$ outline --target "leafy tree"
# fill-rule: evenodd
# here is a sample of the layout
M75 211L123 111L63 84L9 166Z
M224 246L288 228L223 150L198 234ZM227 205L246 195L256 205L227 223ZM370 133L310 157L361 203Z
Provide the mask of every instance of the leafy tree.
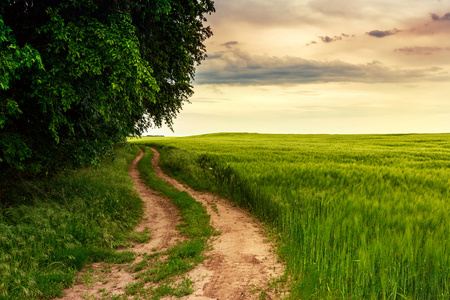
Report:
M205 15L214 12L213 2L209 0L68 0L64 1L44 0L3 0L0 4L0 166L3 174L19 173L36 174L55 171L62 167L95 164L112 149L114 143L122 140L129 135L139 135L148 128L166 123L169 127L184 103L192 93L191 82L195 74L195 65L200 63L207 55L203 41L213 34L209 27L204 26Z

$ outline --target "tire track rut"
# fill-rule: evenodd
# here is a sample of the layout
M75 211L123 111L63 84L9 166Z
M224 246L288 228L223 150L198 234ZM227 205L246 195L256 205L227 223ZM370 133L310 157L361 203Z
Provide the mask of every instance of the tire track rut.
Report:
M152 166L159 177L170 183L179 190L188 192L192 197L204 205L211 217L211 225L222 233L211 240L212 250L207 251L208 258L202 263L188 273L194 284L195 292L180 299L189 300L206 300L217 299L224 300L247 299L260 299L261 292L266 290L269 281L283 275L285 269L283 265L278 262L272 245L266 241L261 224L256 221L246 212L238 207L234 206L227 200L208 192L200 192L184 186L164 173L159 166L159 153L153 148L154 154L152 161ZM141 223L136 227L136 231L141 231L148 227L152 238L148 243L139 244L132 248L127 250L136 252L138 256L134 263L141 260L141 254L157 251L164 251L178 242L182 239L175 227L179 224L178 209L166 198L161 196L155 191L147 187L140 177L137 165L144 154L141 149L140 153L130 165L129 174L135 183L136 190L144 203L144 217ZM96 263L88 268L96 274L101 274L96 277L97 281L89 284L79 282L69 289L65 290L66 294L62 299L66 300L85 299L102 299L102 290L108 292L109 296L124 294L124 287L135 280L132 273L127 272L123 265L110 265L103 263ZM267 291L265 299L281 299L281 295ZM79 279L87 272L86 268L78 275ZM176 299L170 297L162 299Z
M269 281L283 275L285 269L284 265L278 262L272 245L266 241L261 224L255 220L245 211L238 207L234 206L227 200L208 192L199 192L183 185L163 172L159 166L159 153L153 148L154 154L153 167L158 176L165 180L181 191L186 191L195 199L204 205L211 217L211 225L222 233L212 240L212 249L207 253L209 258L189 273L195 284L195 292L181 299L259 299L260 292L265 290ZM265 299L280 299L280 295L271 295L269 291Z
M144 212L143 219L134 230L138 232L142 231L146 228L150 230L151 240L147 243L141 243L132 248L122 249L128 251L132 251L138 254L136 260L132 263L136 263L142 260L141 254L148 253L154 253L154 251L163 251L174 245L181 239L178 232L175 227L179 224L178 210L169 199L161 196L155 191L149 188L140 177L139 171L137 167L139 161L145 155L141 149L139 154L132 162L129 169L129 174L135 183L135 188L144 203ZM104 263L95 263L80 272L77 277L76 283L70 288L65 290L65 296L61 299L66 300L91 299L102 299L102 291L107 291L110 296L117 295L121 295L125 293L125 288L129 283L136 282L134 278L134 274L127 271L124 265L111 265ZM82 280L88 277L92 279ZM87 284L86 281L94 281Z

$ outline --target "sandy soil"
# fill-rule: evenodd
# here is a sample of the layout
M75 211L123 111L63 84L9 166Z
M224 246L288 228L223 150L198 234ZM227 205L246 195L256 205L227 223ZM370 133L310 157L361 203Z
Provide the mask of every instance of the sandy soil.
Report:
M189 273L190 277L194 280L196 291L192 294L181 299L258 299L261 291L265 290L269 281L284 274L284 266L278 262L272 245L266 241L261 224L258 223L243 210L231 204L228 200L220 198L211 193L205 192L199 192L184 186L164 173L158 165L159 153L153 148L155 154L152 164L158 176L169 182L179 190L186 191L194 198L205 206L211 217L211 225L222 233L212 241L212 249L208 254L210 258ZM282 295L274 295L269 292L266 299L279 299Z
M199 192L184 186L175 180L167 176L159 167L159 154L156 150L152 149L155 153L152 165L158 175L175 186L179 190L186 191L193 197L204 205L211 216L211 224L222 233L211 240L212 248L207 254L209 258L188 273L195 285L195 292L181 299L218 299L223 300L246 299L258 299L261 292L266 290L268 282L284 273L284 266L278 262L271 244L267 242L261 226L243 210L234 206L228 201L206 192ZM139 253L150 253L166 249L180 240L175 227L178 223L177 209L165 198L160 196L154 191L145 186L144 182L140 179L137 164L143 155L143 151L131 164L129 173L135 182L137 191L145 204L145 218L136 230L141 232L147 226L150 230L152 240L148 243L140 244L129 250ZM78 283L66 291L65 300L80 299L101 299L102 291L107 291L108 295L123 294L125 286L134 281L133 275L125 270L124 265L109 265L101 263L94 265L80 273ZM282 295L268 291L265 299L281 299ZM91 280L82 280L89 277Z
M163 251L175 244L180 240L178 232L175 228L179 223L178 210L168 199L161 196L155 191L147 187L139 175L137 164L144 154L142 150L136 158L131 164L129 171L130 177L134 180L136 189L140 197L144 202L144 217L141 223L136 227L136 231L143 231L146 227L150 229L151 240L147 243L137 244L135 247L123 250L137 252L138 256L134 263L138 262L142 259L139 254L148 253L152 253L155 251ZM106 291L110 297L112 295L124 294L124 287L130 283L134 282L133 273L126 272L126 265L112 265L104 263L96 263L83 270L77 277L76 284L69 289L65 290L66 294L62 299L66 300L85 299L102 299L102 291Z

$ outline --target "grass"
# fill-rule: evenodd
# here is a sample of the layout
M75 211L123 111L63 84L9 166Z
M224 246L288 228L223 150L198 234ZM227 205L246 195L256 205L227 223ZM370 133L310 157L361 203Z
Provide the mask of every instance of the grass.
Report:
M292 284L291 299L450 299L450 222L448 218L450 211L450 134L370 135L270 135L248 134L215 134L182 138L150 138L138 140L166 149L161 162L174 173L198 188L211 190L229 197L241 206L246 207L265 221L275 226L282 237L281 252L286 261Z
M76 277L78 271L91 262L106 262L109 267L115 264L128 264L127 270L134 273L138 281L127 286L125 295L112 295L106 291L102 291L103 299L126 299L126 295L134 295L136 299L143 298L158 299L166 295L179 297L192 293L192 282L184 274L204 259L204 251L208 246L208 238L216 233L209 223L209 216L203 206L184 192L180 192L157 177L151 166L152 151L146 148L146 153L139 165L140 172L150 186L172 200L180 211L181 222L179 228L186 239L166 251L158 251L154 248L154 253L145 255L141 262L130 264L137 256L131 251L116 252L114 248L130 246L135 243L142 243L150 241L151 233L147 228L141 232L134 232L133 229L143 215L143 204L135 192L133 183L128 174L129 165L138 153L138 147L132 147L131 151L118 147L115 160L104 162L99 169L88 168L47 179L19 182L15 190L10 190L5 197L10 205L2 207L0 213L0 299L51 299L62 295L62 291L77 281L89 286L95 282L105 280L103 274L88 267L82 275ZM92 299L92 295L88 293L81 296L85 299Z
M131 242L142 243L150 242L151 238L150 232L147 226L143 231L139 232L134 231L130 233L128 238Z
M0 207L0 299L50 299L61 295L63 289L73 284L77 271L90 262L106 261L113 263L121 263L135 259L132 252L117 253L113 249L126 242L128 236L142 216L142 201L138 198L127 172L130 163L137 153L136 146L130 150L119 147L116 151L116 159L106 162L98 169L87 168L57 176L50 179L45 178L38 180L17 182L16 186L2 198L10 204Z
M180 224L178 228L185 239L169 249L144 256L143 260L130 266L128 271L135 272L136 282L129 284L126 288L126 294L141 298L159 299L164 296L173 296L180 297L189 294L193 292L192 281L185 274L205 259L204 254L204 250L208 248L208 241L210 237L216 233L214 229L210 224L210 217L203 206L189 195L188 193L179 191L166 182L157 177L151 165L151 160L153 156L153 152L148 148L144 147L145 154L138 165L141 176L149 186L171 200L178 207L180 214Z

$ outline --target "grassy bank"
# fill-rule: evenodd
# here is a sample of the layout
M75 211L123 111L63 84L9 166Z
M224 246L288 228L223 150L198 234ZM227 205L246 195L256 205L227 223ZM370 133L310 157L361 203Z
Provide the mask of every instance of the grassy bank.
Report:
M241 205L247 207L264 220L276 226L283 237L282 252L288 263L288 269L294 283L291 298L296 299L448 299L450 294L450 222L447 217L450 212L450 134L395 135L268 135L246 134L216 134L182 138L148 138L143 141L171 150L163 158L163 162L172 172L189 180L198 187L210 189L228 196Z
M129 164L137 154L138 148L133 146L132 151L121 148L116 150L115 160L105 162L96 170L87 168L51 178L31 181L20 181L3 196L0 212L0 299L48 299L61 295L62 290L73 283L76 273L88 262L101 261L118 262L131 261L135 256L130 252L117 253L112 250L126 241L128 234L142 217L142 202L137 196L131 179L128 175Z

